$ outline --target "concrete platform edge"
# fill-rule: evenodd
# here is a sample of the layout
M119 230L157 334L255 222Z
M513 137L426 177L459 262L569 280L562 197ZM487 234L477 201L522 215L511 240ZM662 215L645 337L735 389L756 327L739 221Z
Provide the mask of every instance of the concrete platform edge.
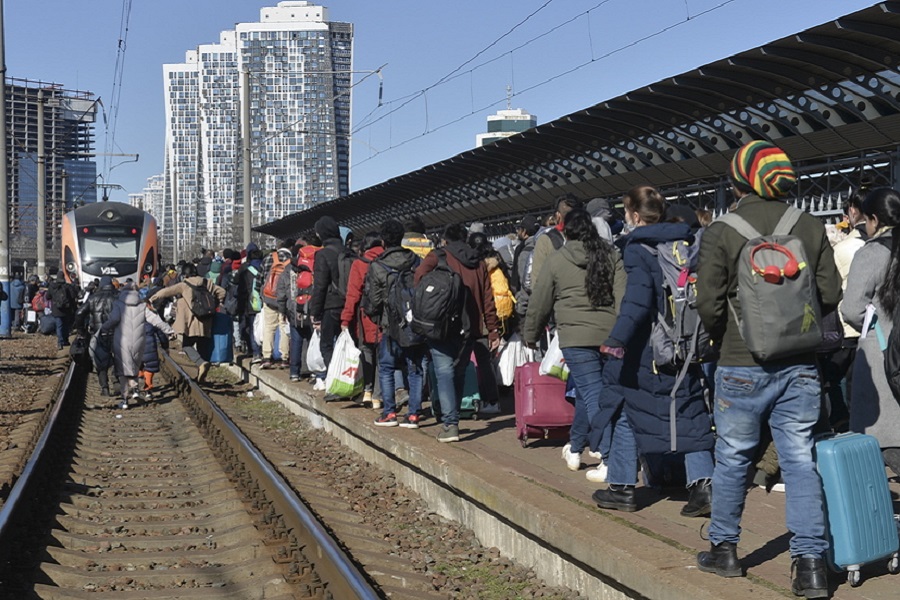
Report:
M483 461L466 451L465 443L439 445L444 458L436 458L433 447L423 454L422 444L438 445L430 436L396 437L368 423L349 417L346 402L327 403L272 372L261 371L246 359L230 367L234 373L318 428L324 429L368 461L394 474L401 483L415 490L436 513L471 528L483 545L498 547L502 553L533 569L547 584L566 586L596 600L619 600L627 598L654 600L709 600L753 594L755 598L783 598L788 595L747 579L726 581L695 570L693 554L664 540L641 532L611 515L509 472L495 472L485 477ZM640 548L640 557L629 548ZM588 527L584 522L586 516L592 520Z

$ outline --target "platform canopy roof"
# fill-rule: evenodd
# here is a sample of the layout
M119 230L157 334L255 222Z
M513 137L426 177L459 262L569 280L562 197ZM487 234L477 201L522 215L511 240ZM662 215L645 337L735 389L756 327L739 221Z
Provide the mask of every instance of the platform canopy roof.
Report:
M900 142L900 2L887 1L810 29L663 80L518 134L255 228L262 233L283 237L309 230L320 216L329 215L357 232L378 228L384 220L418 214L430 229L452 222L490 221L549 209L557 195L568 191L584 198L617 197L635 184L648 183L663 188L722 177L735 150L752 139L768 139L783 148L796 164L894 146Z

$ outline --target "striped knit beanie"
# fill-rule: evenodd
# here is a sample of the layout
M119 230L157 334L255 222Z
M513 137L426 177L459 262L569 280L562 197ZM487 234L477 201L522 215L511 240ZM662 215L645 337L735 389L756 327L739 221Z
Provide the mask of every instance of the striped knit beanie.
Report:
M763 141L752 141L740 148L732 159L730 170L730 175L736 187L745 192L754 192L764 199L776 199L785 196L793 186L796 180L796 175L788 157L782 150L769 142Z

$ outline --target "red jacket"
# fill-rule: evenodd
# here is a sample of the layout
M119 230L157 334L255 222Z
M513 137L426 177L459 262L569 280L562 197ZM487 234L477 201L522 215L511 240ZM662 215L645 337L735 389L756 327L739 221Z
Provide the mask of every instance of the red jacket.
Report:
M368 250L364 254L365 260L358 259L353 262L350 270L344 307L341 314L341 326L345 326L358 335L358 316L362 315L362 333L363 341L370 344L379 342L381 337L379 327L366 315L362 313L359 307L363 292L365 279L371 262L384 252L384 248L379 245Z

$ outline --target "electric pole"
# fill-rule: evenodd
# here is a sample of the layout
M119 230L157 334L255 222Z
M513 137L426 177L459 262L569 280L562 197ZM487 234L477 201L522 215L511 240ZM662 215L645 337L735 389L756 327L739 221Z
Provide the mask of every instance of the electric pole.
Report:
M5 31L3 17L3 0L0 0L0 91L0 140L0 190L0 287L2 287L4 300L0 301L0 337L11 337L11 320L9 296L10 292L9 273L9 260L10 256L9 245L9 208L7 154L6 95Z

